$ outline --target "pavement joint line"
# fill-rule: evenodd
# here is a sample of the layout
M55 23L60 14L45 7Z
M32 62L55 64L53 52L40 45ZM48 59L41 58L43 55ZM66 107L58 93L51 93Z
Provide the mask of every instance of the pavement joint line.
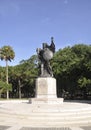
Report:
M85 130L83 128L77 127L61 127L57 128L53 127L52 128L50 127L48 128L47 126L48 130L51 129L52 130L53 129L58 130L56 129L67 130ZM31 130L32 128L33 127L28 127L18 126L11 126L13 127L6 129L9 130L23 130L24 128L28 130L28 129ZM39 127L36 127L35 129L37 130L38 129L39 130ZM47 128L43 127L45 128L40 128L43 130L44 129L45 130ZM33 129L34 129L34 128L33 128Z
M6 130L84 130L84 129L77 127L57 127L59 128L55 127L29 127L17 126L19 127L14 126Z

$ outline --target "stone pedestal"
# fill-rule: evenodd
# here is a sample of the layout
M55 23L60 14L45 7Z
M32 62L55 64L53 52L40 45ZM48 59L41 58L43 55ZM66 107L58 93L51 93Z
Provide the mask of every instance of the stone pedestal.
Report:
M33 104L41 104L45 103L52 104L58 104L63 103L63 98L57 98L56 89L56 79L51 77L45 77L47 78L43 77L39 77L41 78L37 78L36 81L36 97L31 99L30 102Z
M38 78L36 81L36 98L56 98L56 79L54 78Z

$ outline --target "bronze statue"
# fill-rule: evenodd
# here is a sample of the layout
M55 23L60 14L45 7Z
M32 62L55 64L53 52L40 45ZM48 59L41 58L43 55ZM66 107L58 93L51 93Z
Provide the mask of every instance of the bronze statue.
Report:
M37 48L37 52L39 61L39 65L40 73L39 75L42 77L53 77L53 74L52 69L50 65L50 61L53 57L53 55L55 52L55 45L53 41L53 36L51 39L51 43L49 46L47 43L43 43L43 49Z

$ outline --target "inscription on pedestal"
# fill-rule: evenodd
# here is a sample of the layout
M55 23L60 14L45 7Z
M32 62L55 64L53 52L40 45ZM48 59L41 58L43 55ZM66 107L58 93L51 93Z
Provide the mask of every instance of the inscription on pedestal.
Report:
M46 78L40 78L36 79L36 97L39 98L56 98L56 82L55 78L50 78L52 77L48 78L50 77Z

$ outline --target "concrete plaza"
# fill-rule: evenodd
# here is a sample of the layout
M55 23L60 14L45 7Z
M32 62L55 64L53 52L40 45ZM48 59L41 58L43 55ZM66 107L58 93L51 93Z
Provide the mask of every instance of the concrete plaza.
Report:
M0 101L0 130L44 130L57 130L91 130L91 103L89 102L76 101L74 102L70 101L66 101L61 104L30 104L28 100L7 100L3 101L4 100Z

